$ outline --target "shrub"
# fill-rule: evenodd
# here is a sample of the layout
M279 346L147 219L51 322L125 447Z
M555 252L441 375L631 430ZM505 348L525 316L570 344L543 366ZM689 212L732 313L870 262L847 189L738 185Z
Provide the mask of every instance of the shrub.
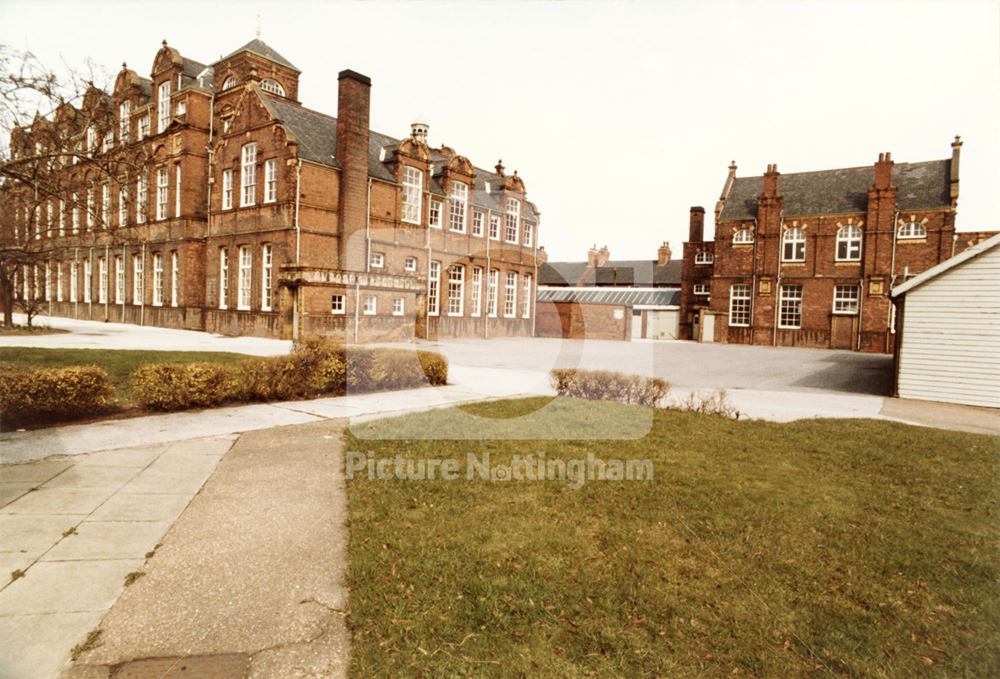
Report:
M424 373L430 385L435 386L447 385L448 373L448 362L446 358L440 354L424 351L418 351L417 355Z
M729 402L726 390L719 390L707 396L702 396L693 391L687 397L678 400L671 405L671 409L687 412L695 412L703 414L720 416L732 419L739 419L741 414L739 410Z
M83 366L51 369L0 369L0 421L6 426L43 420L63 419L95 414L108 410L116 404L114 388L107 371L95 366Z
M559 395L592 400L618 401L622 403L655 407L669 390L669 384L664 380L657 378L625 375L621 373L606 371L574 370L557 369L550 372L552 384Z
M217 364L203 363L184 364L148 364L137 369L132 376L133 397L137 404L148 409L165 411L214 406L236 399L239 394L239 384L231 368Z

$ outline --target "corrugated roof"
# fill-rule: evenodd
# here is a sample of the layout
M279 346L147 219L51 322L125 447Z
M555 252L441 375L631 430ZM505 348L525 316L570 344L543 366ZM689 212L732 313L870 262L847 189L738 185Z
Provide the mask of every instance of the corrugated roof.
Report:
M867 194L874 182L874 166L782 174L778 178L778 190L783 199L782 207L786 217L861 212L867 211ZM893 165L892 184L898 188L897 205L901 211L950 207L950 159L910 163L897 163ZM763 176L736 178L724 202L719 221L748 220L757 217L757 199L763 191Z
M635 306L680 306L680 288L624 288L564 287L554 288L538 287L537 299L540 302L564 302Z

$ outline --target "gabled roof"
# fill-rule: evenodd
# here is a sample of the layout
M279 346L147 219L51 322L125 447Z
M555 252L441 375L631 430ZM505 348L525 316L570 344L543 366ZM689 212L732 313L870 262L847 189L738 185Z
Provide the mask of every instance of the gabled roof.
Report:
M641 305L646 306L678 306L680 301L680 288L647 288L565 287L547 288L539 286L537 293L537 302L569 302L595 304L619 304L629 306Z
M547 262L539 267L539 285L570 286L580 285L654 287L681 285L681 276L682 260L671 260L664 266L658 266L656 260L609 260L596 269L588 269L587 262Z
M783 199L782 207L786 217L861 212L867 211L867 193L874 183L874 166L783 174L778 178L778 190ZM900 210L918 210L950 207L950 159L910 163L897 163L893 166L891 182L898 188L897 203ZM724 201L719 221L748 220L757 217L757 199L763 191L763 176L736 178Z
M955 256L950 258L927 270L893 289L891 293L892 297L897 297L923 284L941 274L1000 245L1000 233L997 234Z
M220 59L217 63L221 62L245 51L252 53L275 62L286 67L301 73L301 71L275 50L258 38L255 38L246 44Z
M546 262L538 267L538 282L540 286L546 285L567 286L594 284L593 270L588 270L587 262ZM586 273L587 278L583 279Z

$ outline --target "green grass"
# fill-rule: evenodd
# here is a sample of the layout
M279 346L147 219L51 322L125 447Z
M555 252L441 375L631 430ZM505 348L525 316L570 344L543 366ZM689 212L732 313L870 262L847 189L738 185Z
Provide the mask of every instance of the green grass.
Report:
M0 365L18 368L54 368L84 365L96 365L106 370L114 383L119 400L126 405L131 399L130 376L135 369L147 363L180 363L201 362L226 363L247 359L246 355L223 352L161 351L131 350L77 349L16 347L0 347Z
M544 451L547 457L652 458L656 475L652 482L589 482L577 491L560 482L508 482L456 481L349 480L352 677L597 677L1000 676L1000 439L866 420L814 420L788 424L742 421L671 411L643 411L651 429L642 439L607 441L379 440L394 431L465 435L470 415L485 415L482 426L520 426L514 414L550 415L550 427L566 433L588 422L645 421L625 405L562 400L526 399L414 415L357 426L347 438L347 450L413 459L490 452L494 463Z

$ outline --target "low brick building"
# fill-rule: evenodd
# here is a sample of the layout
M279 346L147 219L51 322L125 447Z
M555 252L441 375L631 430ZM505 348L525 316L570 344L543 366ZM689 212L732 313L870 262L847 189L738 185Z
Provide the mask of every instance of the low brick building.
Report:
M889 296L892 288L984 238L984 233L956 233L955 220L959 189L959 160L962 143L956 136L949 159L896 164L887 152L872 166L779 175L776 165L769 166L763 176L737 177L735 162L731 166L715 211L715 239L704 239L704 208L691 208L689 238L684 247L681 298L681 337L710 341L781 346L804 346L890 353L893 349L894 331L893 307Z
M48 138L79 139L87 151L57 166L45 179L45 191L28 184L6 187L5 199L17 204L15 218L2 237L27 241L35 260L19 272L16 295L45 295L48 314L72 317L284 338L326 335L350 342L462 336L531 335L533 331L539 214L517 172L507 173L501 161L488 172L450 148L429 146L427 124L419 120L402 140L369 130L371 80L349 69L338 74L338 117L307 109L299 101L299 69L258 38L209 66L185 57L164 41L147 80L123 65L111 94L92 89L78 110L66 104L51 121L41 120L13 137L14 162L35 163ZM55 127L61 134L42 138L42 127Z

